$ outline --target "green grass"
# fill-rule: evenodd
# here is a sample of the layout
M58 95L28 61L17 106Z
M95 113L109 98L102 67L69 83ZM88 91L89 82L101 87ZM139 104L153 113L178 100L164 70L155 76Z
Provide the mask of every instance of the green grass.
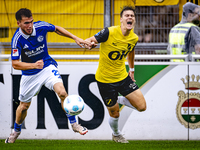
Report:
M52 150L103 150L200 150L200 141L161 141L163 140L157 141L153 140L153 141L146 141L139 140L133 141L129 141L129 144L124 144L116 143L110 140L58 140L22 140L18 139L14 144L6 144L4 143L4 139L0 139L0 150L7 150L5 149L12 150L47 150L45 149Z

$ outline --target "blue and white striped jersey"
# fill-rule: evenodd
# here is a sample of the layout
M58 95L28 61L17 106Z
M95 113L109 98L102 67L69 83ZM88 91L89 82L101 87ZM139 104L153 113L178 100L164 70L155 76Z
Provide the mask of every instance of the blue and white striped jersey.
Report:
M36 22L34 22L33 27L33 31L31 35L25 35L20 28L17 29L12 39L12 43L11 44L12 48L11 55L12 60L19 60L21 55L21 61L24 62L30 63L34 63L39 60L43 59L44 63L44 68L52 64L56 66L57 66L57 64L55 60L49 56L48 51L46 38L47 32L51 32L55 31L55 26L46 22L40 21ZM32 75L37 73L43 69L32 69L30 70L22 70L22 75Z

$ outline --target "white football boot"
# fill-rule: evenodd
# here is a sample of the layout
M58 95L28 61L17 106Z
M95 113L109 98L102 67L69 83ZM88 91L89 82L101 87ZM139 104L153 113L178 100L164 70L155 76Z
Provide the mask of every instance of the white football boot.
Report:
M5 140L5 143L14 143L16 139L17 139L21 132L12 131L14 132L12 133L11 133L9 137Z
M72 126L72 128L74 132L78 132L82 135L86 134L88 131L88 129L87 128L80 125L81 124L73 123Z

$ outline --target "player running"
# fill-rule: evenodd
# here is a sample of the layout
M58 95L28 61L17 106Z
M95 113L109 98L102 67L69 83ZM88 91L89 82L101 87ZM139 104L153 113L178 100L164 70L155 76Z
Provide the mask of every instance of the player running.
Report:
M16 31L12 39L12 44L11 42L12 50L11 55L13 68L18 70L22 70L22 75L20 83L20 90L19 97L20 103L16 111L16 119L14 125L14 130L11 134L5 141L5 143L14 143L17 138L21 132L21 127L24 120L27 114L27 111L31 103L31 100L33 96L37 95L44 84L48 89L55 91L61 100L61 105L63 109L63 101L68 95L64 87L61 77L57 68L57 62L49 56L47 46L46 36L48 32L55 32L60 35L71 38L81 47L83 46L80 44L89 44L89 43L78 37L69 32L62 27L53 25L49 23L43 21L33 22L32 12L24 7L16 12L15 16L19 27ZM88 132L87 128L83 127L76 123L75 116L66 115L70 121L72 128L74 132L78 132L83 135ZM19 60L21 55L21 61Z

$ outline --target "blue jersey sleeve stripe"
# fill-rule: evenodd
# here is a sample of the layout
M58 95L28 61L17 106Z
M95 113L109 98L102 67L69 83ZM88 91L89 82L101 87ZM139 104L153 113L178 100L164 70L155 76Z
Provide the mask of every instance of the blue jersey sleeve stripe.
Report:
M44 26L45 28L45 26L48 27L51 25L38 25L33 27L37 28L42 27Z
M12 49L13 48L17 48L17 43L20 36L20 33L17 33L13 41Z
M12 44L12 48L17 48L17 44L18 40L21 35L20 32L17 32L14 37L13 40Z
M53 26L52 25L46 22L40 22L35 24L34 23L34 27L49 26Z

